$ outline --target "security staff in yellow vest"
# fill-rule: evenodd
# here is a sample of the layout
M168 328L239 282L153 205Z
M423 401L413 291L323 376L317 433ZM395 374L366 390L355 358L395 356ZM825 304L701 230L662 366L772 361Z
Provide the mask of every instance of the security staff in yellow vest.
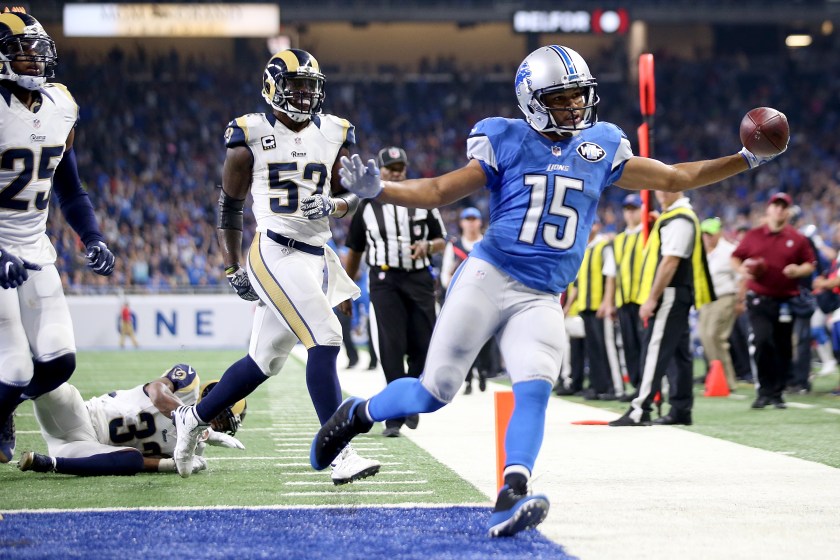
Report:
M605 236L599 234L600 224L595 223L590 236L590 241L585 252L577 280L577 303L580 315L584 323L586 356L589 363L589 386L584 393L584 398L588 400L614 400L618 398L613 382L612 368L608 356L606 326L608 320L611 324L614 307L616 266L611 241Z
M691 425L693 398L692 356L690 350L689 312L692 306L698 309L715 298L701 237L700 223L688 199L680 193L666 193L657 191L656 196L663 211L655 223L644 251L641 286L636 300L640 305L639 316L646 324L643 337L642 362L642 378L638 393L631 403L630 409L620 418L610 423L611 426L642 426L651 424L650 412L653 399L661 384L662 376L668 371L670 412L653 423L664 425ZM667 368L673 358L674 368Z
M641 283L644 242L641 221L641 197L637 194L628 194L623 201L623 216L626 226L624 231L616 235L613 244L617 268L615 301L616 311L622 339L622 346L629 380L634 388L638 388L641 380L641 352L643 325L639 315L639 305L636 301Z

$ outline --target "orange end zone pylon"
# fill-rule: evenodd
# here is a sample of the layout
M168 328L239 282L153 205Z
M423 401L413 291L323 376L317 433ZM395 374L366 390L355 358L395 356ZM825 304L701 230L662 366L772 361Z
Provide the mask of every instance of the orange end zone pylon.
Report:
M504 471L506 458L505 447L505 441L507 429L514 407L514 395L512 391L499 391L494 394L495 412L496 456L497 476L497 492L500 491L504 483Z

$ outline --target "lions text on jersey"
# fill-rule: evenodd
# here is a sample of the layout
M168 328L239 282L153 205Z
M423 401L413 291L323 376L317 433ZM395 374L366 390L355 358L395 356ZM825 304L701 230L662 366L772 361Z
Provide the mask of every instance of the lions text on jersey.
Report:
M253 156L252 208L257 222L257 231L264 233L268 230L316 246L323 246L331 236L328 220L310 220L301 213L299 202L306 197L317 194L330 195L330 182L333 165L341 148L355 144L355 128L346 120L330 115L313 115L311 124L296 132L279 123L272 113L247 114L230 122L225 134L226 147L246 146Z
M0 85L0 246L19 257L38 264L48 264L55 261L56 253L45 232L53 174L63 156L67 139L78 119L78 108L72 96L62 84L52 83L41 87L41 104L35 111L27 107L7 89Z
M567 140L555 142L537 133L523 120L491 118L479 122L471 131L467 148L468 157L480 162L488 178L487 188L490 192L490 224L484 238L470 255L489 262L530 288L552 293L562 293L578 274L602 190L620 178L624 164L632 155L629 141L622 131L612 123L600 122Z

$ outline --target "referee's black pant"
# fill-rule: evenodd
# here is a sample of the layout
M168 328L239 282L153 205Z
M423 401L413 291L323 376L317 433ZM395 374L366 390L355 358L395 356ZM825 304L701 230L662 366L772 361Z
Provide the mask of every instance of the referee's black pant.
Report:
M418 378L423 370L436 318L434 279L428 269L409 271L391 269L384 271L378 268L372 268L369 275L370 302L373 308L377 334L379 360L388 383L407 376ZM403 423L401 418L386 421L386 427L400 427Z
M638 388L641 381L641 352L643 336L643 326L639 314L639 305L635 303L625 303L617 311L622 340L623 349L628 375L630 382L634 388Z
M693 368L690 344L689 312L694 302L692 290L688 287L667 287L664 292L654 313L644 330L641 358L642 368L642 377L638 395L632 402L633 408L651 412L654 396L660 391L662 378L667 372L669 384L669 402L671 406L670 414L676 418L690 413L693 405ZM673 367L669 367L673 358Z
M749 293L747 300L749 319L753 334L754 357L757 371L758 389L758 396L774 399L781 398L792 357L792 343L793 321L789 314L785 322L779 322L780 304L789 300L768 297Z

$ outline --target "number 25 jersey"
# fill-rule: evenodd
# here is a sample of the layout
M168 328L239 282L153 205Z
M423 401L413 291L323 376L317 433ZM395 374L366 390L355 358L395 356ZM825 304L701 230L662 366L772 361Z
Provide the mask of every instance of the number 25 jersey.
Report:
M600 122L569 139L555 142L538 133L522 119L489 118L479 122L471 132L467 144L467 157L479 161L487 177L486 187L490 192L490 223L484 237L470 255L489 262L530 288L549 293L560 293L575 279L579 271L602 191L620 178L625 163L633 155L627 138L616 125Z
M78 120L78 107L68 90L62 84L52 83L39 89L41 101L34 113L7 89L0 85L0 246L17 256L38 264L48 264L55 261L56 253L45 232L53 174L63 155L67 138Z
M354 127L346 120L330 115L315 115L305 128L297 132L290 130L271 113L255 113L242 116L229 123L225 133L226 147L247 146L253 157L253 175L251 189L253 209L259 233L271 230L293 239L315 246L323 246L331 236L328 219L309 220L300 211L300 201L315 194L330 195L330 184L332 169L341 148L355 144Z

